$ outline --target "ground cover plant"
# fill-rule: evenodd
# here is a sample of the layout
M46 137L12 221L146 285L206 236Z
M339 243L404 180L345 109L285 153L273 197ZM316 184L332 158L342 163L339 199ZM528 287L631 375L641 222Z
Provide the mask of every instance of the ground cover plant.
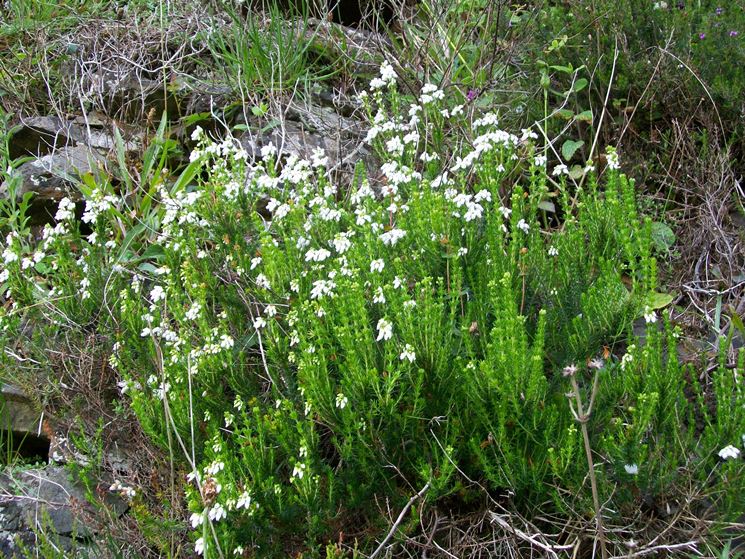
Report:
M182 466L196 553L209 557L357 552L370 555L390 522L375 504L386 498L392 510L407 510L418 495L417 514L485 500L496 511L571 519L584 525L585 539L571 530L545 545L614 554L624 550L658 509L683 502L686 510L713 510L721 523L742 515L743 465L738 456L745 432L745 393L742 387L743 358L730 368L723 358L713 371L708 392L676 357L677 330L660 316L650 221L638 214L633 182L619 172L618 154L609 146L603 176L588 164L577 182L562 163L550 169L537 134L527 128L517 135L499 128L497 114L475 112L464 97L447 96L435 85L425 84L415 98L398 93L395 70L386 63L361 98L373 124L367 139L382 157L381 175L371 182L361 171L348 191L340 189L329 177L325 153L317 152L310 161L283 157L269 144L255 163L229 138L219 142L196 128L191 162L173 183L155 177L150 190L132 199L117 196L111 184L88 182L81 223L74 203L65 198L38 242L19 226L8 232L3 245L3 292L14 304L2 313L5 339L17 337L23 319L114 332L111 361L121 376L120 386L146 432ZM647 325L644 341L633 338L631 324L640 317ZM414 520L403 533L416 531Z
M24 385L47 409L66 399L80 425L76 441L88 456L105 457L103 438L114 428L135 434L146 466L109 489L130 502L129 516L114 522L97 556L313 557L446 556L719 556L745 512L745 398L741 344L742 236L732 225L741 211L742 74L742 8L709 3L567 2L519 6L500 1L426 2L406 7L363 48L345 53L350 35L326 32L326 14L272 7L261 13L241 2L185 6L147 2L64 4L11 2L0 7L0 99L0 175L9 194L0 200L0 379ZM107 173L81 176L75 192L58 203L42 228L31 219L32 195L15 196L22 180L11 146L19 116L39 111L65 117L78 110L107 112L113 140ZM300 158L271 143L251 149L228 132L282 130L287 105L319 96L327 87L337 108L369 127L360 149L374 153L346 177L321 149ZM140 96L105 90L104 72L144 84ZM97 458L68 468L93 488L104 464ZM125 149L124 120L144 129L140 152ZM207 104L183 92L208 84L221 95ZM371 76L355 51L386 62ZM684 305L696 307L696 331L681 319ZM63 552L45 531L41 555ZM693 336L708 351L691 358L687 346Z

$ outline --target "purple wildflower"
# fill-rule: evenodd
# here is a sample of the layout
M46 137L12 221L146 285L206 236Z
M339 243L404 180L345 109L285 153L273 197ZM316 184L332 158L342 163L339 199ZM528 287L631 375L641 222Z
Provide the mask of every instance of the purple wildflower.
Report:
M729 32L729 36L732 37L737 37L738 35L738 31L734 30L733 30Z
M699 34L699 39L704 40L706 38L706 34L702 32L702 33Z
M470 89L467 93L467 99L469 102L474 100L477 96L478 94L477 90Z
M724 10L720 7L717 7L715 11L716 15L721 15L723 11Z

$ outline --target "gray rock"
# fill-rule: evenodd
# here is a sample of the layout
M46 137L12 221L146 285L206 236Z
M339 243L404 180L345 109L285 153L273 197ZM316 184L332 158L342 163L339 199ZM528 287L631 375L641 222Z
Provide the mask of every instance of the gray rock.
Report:
M323 149L329 160L328 167L347 172L351 171L357 162L363 160L369 167L374 163L370 151L363 143L367 130L360 121L343 116L330 107L324 107L312 104L302 105L296 103L289 106L285 114L285 120L268 130L262 129L261 122L256 119L248 123L249 130L237 138L252 159L259 159L261 148L271 143L284 155L293 155L309 160L316 149Z
M3 384L0 388L0 429L13 431L14 433L23 434L41 435L43 432L43 415L38 405L34 402L23 392L19 389L9 384Z
M106 124L94 115L90 115L86 118L80 117L70 120L63 120L56 116L40 116L24 119L21 123L20 129L14 133L9 142L9 156L13 159L23 156L43 156L52 153L59 148L77 146L86 146L107 151L115 149L115 143L113 134L106 130ZM130 153L140 149L142 142L142 135L133 130L119 131L127 139L124 143L125 150Z
M83 484L72 480L64 467L53 465L38 469L32 469L0 475L0 532L32 530L39 527L42 518L47 518L49 527L56 534L64 536L89 537L98 532L101 519L97 518L96 509L88 502ZM120 516L128 509L127 504L123 500L109 492L107 487L101 486L97 492L104 496L104 501L116 516Z
M75 181L86 173L91 173L97 176L101 175L106 165L106 158L96 151L84 146L63 148L42 157L24 163L17 168L15 178L20 182L17 186L16 195L19 199L27 192L35 192L34 202L58 201L64 197L69 196L74 199L80 199L80 194L74 186ZM6 181L0 187L0 196L7 197L9 186Z
M123 70L119 72L109 72L96 78L92 83L92 97L96 99L96 104L111 117L132 122L151 116L157 122L165 110L171 122L190 114L215 111L219 112L230 102L235 100L232 90L225 85L188 81L182 78L176 77L165 82L159 79L150 79L139 76L131 70Z

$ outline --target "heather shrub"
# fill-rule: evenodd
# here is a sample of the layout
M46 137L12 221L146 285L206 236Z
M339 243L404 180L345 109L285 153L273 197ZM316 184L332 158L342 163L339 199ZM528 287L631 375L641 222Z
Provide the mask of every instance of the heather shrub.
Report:
M619 524L637 521L644 502L674 498L684 485L726 520L742 513L743 462L733 455L745 442L743 359L732 366L722 359L705 386L676 357L677 330L660 316L650 224L636 209L633 181L618 171L618 153L608 147L608 165L601 178L589 164L580 183L568 175L564 164L548 170L545 152L530 129L518 135L498 128L498 114L477 114L429 83L413 99L398 92L393 69L386 64L361 99L372 122L367 139L381 158L380 174L359 171L350 186L339 186L321 151L309 161L284 156L268 145L254 162L229 138L219 142L197 129L191 163L175 182L164 172L151 181L147 196L120 198L110 184L88 184L82 224L75 219L73 202L65 201L41 241L12 232L5 238L0 285L11 304L1 311L5 339L18 335L20 319L53 322L62 331L80 324L114 333L111 360L121 376L120 387L148 434L182 463L196 551L204 556L317 554L343 532L357 534L359 548L367 553L389 528L378 504L385 498L396 511L422 489L426 507L453 500L474 501L483 489L515 511L592 519L595 513L588 483L585 430L604 519ZM639 318L649 326L644 341L633 338L630 326Z

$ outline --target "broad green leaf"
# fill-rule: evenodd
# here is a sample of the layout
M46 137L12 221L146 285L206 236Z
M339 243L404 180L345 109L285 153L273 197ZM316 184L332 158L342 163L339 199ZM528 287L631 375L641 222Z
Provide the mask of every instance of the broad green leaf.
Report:
M580 140L578 141L570 140L566 140L563 144L561 149L563 158L567 161L571 160L579 148L580 149L584 145L584 141Z
M153 274L157 274L158 268L158 267L153 264L149 262L144 262L146 263L140 264L137 269L143 272Z
M675 298L675 294L669 293L653 292L650 297L649 302L649 308L653 310L661 309L669 305Z
M591 123L593 119L593 114L591 110L585 110L575 116L575 120Z
M675 243L676 239L675 235L671 228L665 223L654 221L656 222L652 222L651 231L651 240L656 250L660 252L666 252L670 250Z
M572 92L576 93L582 91L588 84L588 80L584 78L581 78L575 81L572 91Z
M552 202L547 200L543 200L538 203L538 208L551 213L555 213L556 209L555 208L555 204Z
M569 171L569 175L572 179L577 180L582 179L580 178L584 175L584 171L582 166L578 165L573 165Z
M571 66L551 65L550 68L557 71L565 73L570 74L574 71L572 67Z

